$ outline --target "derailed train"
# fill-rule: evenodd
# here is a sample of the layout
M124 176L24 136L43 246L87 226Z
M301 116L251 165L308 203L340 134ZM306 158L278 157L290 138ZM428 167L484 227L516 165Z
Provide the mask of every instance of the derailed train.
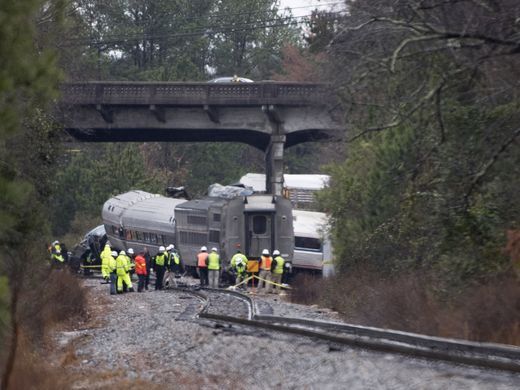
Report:
M137 190L111 197L103 206L102 216L107 236L113 246L119 249L133 248L139 250L146 246L151 255L155 254L160 246L174 244L180 252L186 267L193 270L196 264L196 256L201 246L216 247L224 262L228 261L238 248L250 259L258 259L263 249L278 249L286 260L292 261L294 253L294 239L292 205L290 201L281 196L258 194L239 194L225 197L213 196L195 200L175 199Z
M140 251L144 246L154 255L160 246L172 243L181 251L182 258L192 270L195 264L195 255L202 245L211 245L219 249L224 260L228 260L238 246L251 258L256 258L263 248L280 248L287 259L292 261L294 270L310 270L327 276L333 274L332 249L327 233L328 219L324 213L294 209L292 213L292 231L286 222L291 220L291 208L287 200L266 195L243 195L230 199L211 197L199 200L172 199L142 191L131 191L108 199L103 208L103 224L86 234L84 240L74 248L71 254L72 263L78 271L80 263L89 266L99 263L99 254L108 238L115 249L127 249L131 247Z

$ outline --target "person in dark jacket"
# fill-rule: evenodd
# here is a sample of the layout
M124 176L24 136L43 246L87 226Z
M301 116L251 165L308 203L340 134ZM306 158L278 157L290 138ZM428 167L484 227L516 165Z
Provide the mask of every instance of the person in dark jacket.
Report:
M147 248L145 246L143 249L143 257L145 258L146 266L146 271L145 282L145 290L148 290L149 288L150 277L152 266L152 260L149 252Z

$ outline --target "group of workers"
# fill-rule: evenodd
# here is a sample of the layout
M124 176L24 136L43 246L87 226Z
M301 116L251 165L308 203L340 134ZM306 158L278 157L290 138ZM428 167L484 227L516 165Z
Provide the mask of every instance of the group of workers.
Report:
M109 243L107 243L100 255L101 259L101 268L102 276L106 282L110 284L110 294L114 295L118 293L129 292L134 292L131 275L135 272L138 278L137 292L142 292L149 289L150 277L152 270L156 273L156 277L155 290L162 290L166 284L167 287L176 284L176 280L180 277L182 266L180 256L172 243L166 248L162 245L155 257L151 257L146 247L136 255L133 249L129 248L127 252L123 250L119 252L112 250Z
M161 290L166 287L177 286L177 282L183 271L183 266L180 255L172 243L168 247L160 246L156 256L151 256L147 248L136 254L132 248L119 251L112 250L108 241L100 254L102 278L110 285L110 295L126 292L133 292L132 273L136 274L138 279L137 286L137 291L142 292L149 289L151 272L154 271L156 276L155 290ZM271 255L268 249L264 249L259 259L254 261L251 268L251 261L238 248L229 263L227 275L234 278L230 283L246 291L250 275L255 277L250 283L260 291L279 293L291 269L291 264L282 257L279 250L274 250ZM214 246L209 252L206 246L202 246L197 256L197 268L200 278L200 287L219 288L221 275L224 268L218 250ZM59 256L58 249L55 254Z
M270 292L274 285L274 292L277 293L281 290L282 282L287 282L281 278L285 275L287 277L290 272L292 267L290 262L286 261L281 255L279 250L273 250L272 257L268 249L264 249L261 256L258 260L258 283L257 287L258 291L265 290L266 294ZM219 254L217 248L213 247L209 253L206 246L202 246L197 256L197 267L200 278L200 285L203 287L218 288L222 266ZM248 266L249 260L238 248L230 261L228 271L235 276L235 285L247 290L247 282L246 278L250 275L256 275L255 270L251 271ZM253 278L252 286L255 283Z

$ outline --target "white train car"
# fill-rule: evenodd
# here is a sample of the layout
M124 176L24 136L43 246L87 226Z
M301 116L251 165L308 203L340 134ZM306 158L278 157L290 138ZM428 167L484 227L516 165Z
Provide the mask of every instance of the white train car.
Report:
M324 276L328 276L333 272L332 267L333 253L331 243L328 234L328 218L325 213L300 210L293 210L293 224L295 244L294 248L293 267L297 269L304 269L322 272Z

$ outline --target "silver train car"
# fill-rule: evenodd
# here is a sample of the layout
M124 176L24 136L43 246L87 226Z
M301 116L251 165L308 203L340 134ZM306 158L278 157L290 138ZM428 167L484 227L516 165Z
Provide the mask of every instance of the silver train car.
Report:
M139 190L134 190L111 198L105 202L102 211L102 217L108 239L112 246L120 250L131 248L138 251L146 247L153 256L157 252L159 247L176 243L174 210L177 205L186 202L186 200L169 198Z
M145 246L153 256L158 250L159 246L174 244L179 251L185 266L194 268L196 264L196 256L201 246L216 247L219 251L222 260L227 263L238 247L249 259L257 259L263 249L278 249L285 258L292 261L294 250L294 241L292 207L290 201L280 196L254 194L247 196L237 196L233 198L208 197L198 200L173 199L140 191L131 191L109 199L103 206L102 216L108 238L113 246L119 249L133 248L139 250Z

